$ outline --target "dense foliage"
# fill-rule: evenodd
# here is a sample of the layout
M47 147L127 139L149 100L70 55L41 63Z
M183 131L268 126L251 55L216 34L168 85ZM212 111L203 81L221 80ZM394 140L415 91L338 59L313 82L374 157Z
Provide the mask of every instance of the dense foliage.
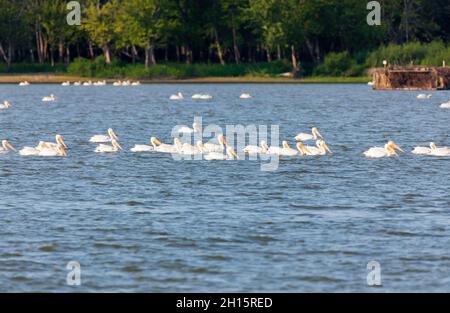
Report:
M117 0L81 0L82 18L80 26L69 26L66 21L68 0L0 0L0 59L4 64L1 68L14 70L21 67L14 63L40 64L40 68L48 69L47 65L67 64L70 72L85 75L124 75L152 77L166 76L175 77L192 77L216 74L220 76L262 75L293 69L300 69L308 74L343 76L357 76L362 74L367 67L378 66L384 58L395 64L420 64L441 65L443 60L450 62L448 42L450 37L450 2L446 0L380 0L382 8L382 26L369 26L366 21L368 1L360 0ZM183 66L195 63L195 67ZM216 65L228 65L222 68Z

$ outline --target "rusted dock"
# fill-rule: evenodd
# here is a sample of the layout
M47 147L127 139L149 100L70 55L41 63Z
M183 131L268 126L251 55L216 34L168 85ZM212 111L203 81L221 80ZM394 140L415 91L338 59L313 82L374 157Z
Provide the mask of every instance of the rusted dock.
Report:
M381 90L450 90L450 67L428 67L422 66L396 67L387 66L384 68L373 70L373 75L374 89Z

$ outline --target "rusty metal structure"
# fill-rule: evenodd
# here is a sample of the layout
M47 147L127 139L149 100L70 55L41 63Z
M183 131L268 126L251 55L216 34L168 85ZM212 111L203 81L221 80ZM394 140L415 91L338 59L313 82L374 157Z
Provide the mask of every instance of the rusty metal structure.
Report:
M429 67L421 66L399 67L390 67L386 66L385 68L375 69L373 72L373 81L374 83L373 88L377 90L450 90L450 67Z

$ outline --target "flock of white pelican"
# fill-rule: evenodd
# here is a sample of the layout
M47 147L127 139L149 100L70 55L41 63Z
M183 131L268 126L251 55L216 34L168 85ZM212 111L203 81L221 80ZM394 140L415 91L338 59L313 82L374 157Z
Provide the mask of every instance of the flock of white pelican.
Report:
M195 94L191 96L192 99L197 100L212 100L213 98L214 97L208 94ZM177 92L179 93L170 96L169 99L171 100L178 101L183 100L185 99L184 95L180 92ZM247 93L244 93L239 96L240 99L251 99L252 97L251 95Z
M204 160L222 160L239 159L239 156L223 135L218 135L216 144L199 141L194 145L187 143L183 143L176 137L172 144L162 143L155 137L150 137L150 144L137 144L130 151L135 153L146 152L166 153L188 155L202 155ZM332 152L317 128L313 127L310 133L300 133L294 137L295 142L295 148L291 148L288 141L284 140L281 147L268 145L263 139L259 146L249 145L242 149L243 153L250 155L260 154L276 155L284 157L309 156L322 156ZM68 147L61 135L55 135L55 143L40 141L36 147L25 147L18 151L7 139L3 140L0 149L0 154L5 154L10 152L17 153L22 156L29 156L62 157L67 156ZM89 142L99 144L95 149L94 153L116 153L124 149L119 142L119 137L113 129L109 127L107 134L90 137ZM398 157L399 153L406 153L395 142L390 141L381 147L371 147L361 155L369 158L377 158ZM450 156L450 147L438 147L432 141L428 147L415 147L411 153L417 155L426 155L442 157ZM185 126L177 128L178 133L187 134L201 133L201 128L197 123L193 123L192 128ZM204 94L194 94L191 98L205 100L212 99L212 95ZM139 85L139 82L119 81L113 84L119 86ZM106 81L77 83L73 85L106 85ZM43 98L42 101L47 102L57 101L57 97L52 94ZM0 110L9 109L13 107L10 102L4 101L0 106ZM182 92L171 96L169 100L184 100ZM417 99L430 99L432 94L418 94ZM248 99L253 98L249 93L240 94L240 99ZM315 146L307 146L304 142L315 140ZM442 104L440 108L450 108L450 101ZM22 82L19 86L28 86L29 82ZM63 86L70 86L70 82L64 82Z
M73 86L106 86L107 82L104 80L100 81L96 81L96 82L91 81L87 81L83 82L79 81L73 83ZM142 84L138 81L134 81L134 82L128 80L126 81L117 81L112 84L114 86L138 86ZM61 84L63 86L70 86L72 85L70 81L66 81Z
M150 144L137 144L130 151L135 153L144 152L165 153L185 155L202 155L204 160L238 160L239 156L223 135L218 135L216 143L197 141L195 145L188 143L182 143L179 138L174 138L173 144L163 143L155 137L151 137ZM286 140L282 141L282 146L269 146L263 139L258 146L250 145L243 148L242 153L250 155L277 155L281 157L316 156L322 156L333 153L316 127L311 129L311 134L307 133L301 133L294 137L296 142L295 149L290 147L289 143ZM0 154L5 154L10 152L17 153L22 156L61 157L67 156L67 151L68 147L64 139L61 135L55 135L55 142L49 142L41 141L34 147L25 147L18 151L7 139L2 141L2 145L0 149ZM108 128L107 134L92 136L88 142L98 144L94 151L96 153L116 153L123 150L116 132L112 128ZM399 157L399 153L405 153L405 151L394 142L390 141L381 147L371 147L367 151L363 152L363 156L370 158L380 158ZM419 155L426 155L442 157L450 156L450 147L438 147L432 142L429 147L416 147L412 150L412 154ZM198 125L194 124L192 128L181 128L179 129L188 133L199 132ZM315 140L315 146L308 146L303 142Z

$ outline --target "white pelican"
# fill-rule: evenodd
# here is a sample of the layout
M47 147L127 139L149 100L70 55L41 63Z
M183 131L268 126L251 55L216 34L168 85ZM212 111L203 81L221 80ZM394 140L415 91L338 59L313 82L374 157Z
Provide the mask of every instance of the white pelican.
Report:
M177 92L179 93L175 95L171 95L169 99L172 100L183 100L184 98L183 94L181 92Z
M49 96L47 96L43 97L42 101L45 102L51 102L56 101L57 98L52 94Z
M65 147L63 148L68 149L68 147L65 142L64 139L61 135L57 134L55 137L55 139L56 143L46 142L41 141L38 146L36 148L41 150L45 148L51 149L55 149L55 150L60 146Z
M309 151L305 154L308 155L326 155L327 153L327 152L331 154L332 152L324 140L317 140L316 142L316 146L314 147L308 146L304 147Z
M24 147L19 151L19 155L24 156L38 156L41 151L41 150L34 147Z
M206 152L223 152L226 146L228 146L228 143L224 136L222 134L217 137L219 144L207 143L204 144L204 148Z
M124 86L130 86L131 84L131 83L128 79L127 81L123 81L121 85Z
M278 147L272 146L268 148L267 153L270 154L281 155L284 148L289 148L287 141L282 141L282 147Z
M367 151L363 153L364 156L370 158L380 158L398 156L396 149L402 152L404 152L403 150L392 141L390 141L383 147L373 147L371 148Z
M267 144L266 141L262 140L261 141L259 146L257 146L249 145L243 148L242 152L249 154L259 154L268 153L266 152L270 149L269 148Z
M151 142L156 152L167 153L178 153L179 146L178 148L177 146L178 141L179 143L178 138L176 138L174 140L174 144L172 145L168 144L164 144L159 141L156 137L152 137L151 140Z
M95 149L95 153L115 153L119 151L119 150L123 150L120 144L118 143L116 139L112 139L111 142L111 146L103 144L101 144Z
M197 142L197 146L193 146L193 145L187 143L181 144L181 142L177 139L179 138L175 138L175 146L177 147L177 151L179 154L190 155L202 154L204 151L204 146L202 142L200 141Z
M81 86L82 84L82 83L78 81L79 82L74 82L74 86Z
M283 147L280 151L279 155L282 156L287 156L285 157L301 155L302 156L311 154L311 151L301 142L297 142L296 144L296 148L298 149L292 149L286 141L283 142Z
M31 84L27 81L23 81L25 82L21 82L20 81L19 86L27 86Z
M308 149L302 142L297 142L296 147L298 151L298 155L303 156L310 155L311 152Z
M70 81L65 81L67 82L64 82L60 85L65 86L70 86L71 85Z
M181 127L178 129L178 133L183 133L187 134L198 133L201 131L200 128L199 124L198 124L194 122L191 128L185 126Z
M57 156L67 156L64 146L59 145L55 148L51 148L43 146L38 149L39 148L29 147L25 147L18 152L22 156L42 156L46 157Z
M129 150L132 152L154 152L155 150L153 145L147 145L139 144L141 145L136 145L131 149Z
M413 151L411 152L414 154L423 154L437 156L450 156L450 148L448 147L437 147L435 143L431 142L429 147L415 147Z
M429 147L421 147L419 146L414 148L412 151L413 154L430 154L432 150L436 149L436 145L432 142L431 142Z
M226 154L221 153L217 152L212 152L204 154L203 158L208 161L217 160L232 160L239 159L238 155L237 154L231 146L228 146L226 150Z
M368 86L374 86L374 82L372 81L370 82L368 82Z
M12 107L12 106L8 101L4 101L4 103L2 104L0 104L0 110L8 109Z
M92 86L93 85L92 81L86 81L88 82L84 82L83 85L84 86Z
M417 94L417 99L430 99L432 98L432 94L427 94L429 95L425 94L419 94L418 96Z
M94 86L105 86L107 84L105 80L101 81L98 81L93 83Z
M301 133L298 134L295 138L296 141L302 141L317 140L319 137L323 139L323 137L320 133L316 127L313 127L311 131L311 134Z
M192 97L192 99L208 100L210 100L214 98L210 95L206 94L194 94Z
M139 86L142 84L138 81L134 82L130 85L135 86Z
M117 81L113 83L113 86L122 86L122 82L121 81Z
M434 143L430 143L431 150L429 154L433 156L450 156L450 148L448 147L437 147Z
M244 94L241 94L239 98L242 99L249 99L253 97L251 95L247 93L242 93Z
M450 100L449 102L443 103L440 105L440 108L446 109L450 109Z
M65 150L64 146L59 145L55 148L46 148L40 151L38 155L38 156L49 157L54 157L58 156L63 157L67 156L66 150Z
M90 138L89 142L94 143L106 143L112 141L112 139L118 140L118 136L117 135L112 128L109 128L108 131L108 135L96 135Z
M9 152L10 150L14 152L17 152L17 150L10 144L8 140L4 139L6 140L2 140L2 146L0 148L0 154L4 154Z
M448 147L437 147L431 151L430 155L435 156L450 156L450 148Z

